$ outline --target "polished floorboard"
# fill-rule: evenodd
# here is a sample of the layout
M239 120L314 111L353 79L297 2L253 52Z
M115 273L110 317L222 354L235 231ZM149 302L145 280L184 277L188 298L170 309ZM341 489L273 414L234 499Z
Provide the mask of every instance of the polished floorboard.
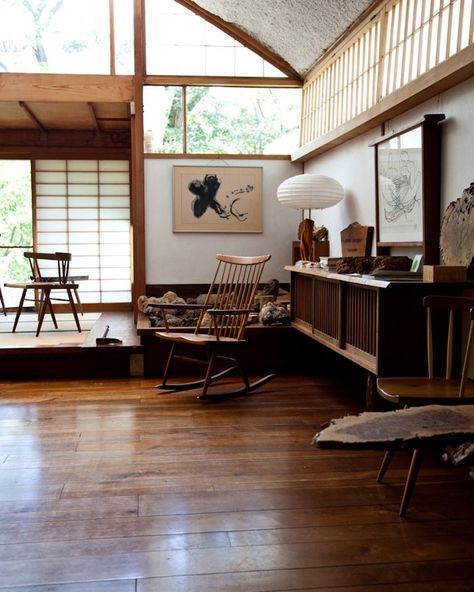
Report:
M0 383L0 592L268 592L329 590L333 592L418 592L474 590L474 483L467 470L444 465L436 456L428 457L422 468L406 520L398 518L398 508L410 456L399 453L382 486L374 483L382 453L374 451L322 451L310 445L313 435L330 419L363 410L363 394L342 379L297 376L279 377L247 397L216 403L197 402L195 393L163 394L154 389L155 380L139 378L123 380Z

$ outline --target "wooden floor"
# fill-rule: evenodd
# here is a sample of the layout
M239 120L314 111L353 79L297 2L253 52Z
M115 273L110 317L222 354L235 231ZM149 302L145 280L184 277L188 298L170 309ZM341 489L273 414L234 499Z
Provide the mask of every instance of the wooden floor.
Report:
M239 592L291 591L374 592L461 591L474 589L474 483L465 470L447 467L430 457L422 469L407 519L399 520L397 512L409 458L400 454L384 485L374 484L381 454L369 451L348 452L319 450L309 445L313 436L328 419L362 410L363 400L346 385L327 378L286 377L275 380L246 398L213 404L198 403L192 394L167 395L156 392L150 379L66 382L0 383L0 591L31 592Z

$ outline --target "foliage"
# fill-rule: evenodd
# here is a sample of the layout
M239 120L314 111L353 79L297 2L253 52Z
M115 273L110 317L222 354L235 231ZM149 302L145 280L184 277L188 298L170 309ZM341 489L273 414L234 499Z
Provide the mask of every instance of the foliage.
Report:
M2 198L0 202L0 241L2 245L21 246L32 246L31 186L30 173L30 161L0 161L0 194ZM2 277L15 281L24 281L28 275L28 265L23 256L24 249L4 249L1 254L1 269Z
M293 96L280 89L240 89L200 87L188 87L186 91L187 117L187 153L224 153L259 154L268 153L268 148L271 143L288 136L297 129L298 115L298 106ZM167 123L163 137L162 152L182 152L183 116L183 105L181 88L177 88L168 112ZM287 146L273 153L290 153L291 146Z

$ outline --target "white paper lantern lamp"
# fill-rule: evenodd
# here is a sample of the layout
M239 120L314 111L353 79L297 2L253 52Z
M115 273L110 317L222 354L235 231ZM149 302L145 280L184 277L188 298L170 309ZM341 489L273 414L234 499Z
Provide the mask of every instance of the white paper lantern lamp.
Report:
M344 195L344 189L338 181L330 177L324 175L308 174L301 174L290 178L281 183L277 190L277 198L284 206L302 210L309 209L309 218L304 219L300 226L300 233L301 242L300 246L301 258L311 260L312 246L312 230L315 223L311 219L311 209L326 209L335 205L343 199Z

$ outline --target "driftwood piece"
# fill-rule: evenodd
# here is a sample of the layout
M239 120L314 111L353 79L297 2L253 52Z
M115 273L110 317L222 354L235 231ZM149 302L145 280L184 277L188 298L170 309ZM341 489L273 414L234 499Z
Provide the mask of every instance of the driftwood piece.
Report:
M336 263L336 272L342 274L354 273L367 274L378 270L397 271L409 271L411 266L412 261L409 257L403 256L379 256L375 257L341 257Z
M314 222L312 219L306 218L299 224L298 231L298 237L300 241L300 256L302 260L308 261L312 261L312 246L313 236Z
M349 416L333 420L329 426L317 434L313 439L313 443L320 447L337 448L347 447L360 448L380 448L385 449L394 445L399 445L405 447L415 447L430 441L438 443L447 443L452 440L468 442L474 439L474 405L445 406L441 405L430 405L422 407L409 408L388 412L365 412L356 416Z
M471 263L474 257L474 183L471 183L470 187L466 188L460 198L450 203L443 217L440 236L440 248L442 261L446 265L462 265L468 267Z

